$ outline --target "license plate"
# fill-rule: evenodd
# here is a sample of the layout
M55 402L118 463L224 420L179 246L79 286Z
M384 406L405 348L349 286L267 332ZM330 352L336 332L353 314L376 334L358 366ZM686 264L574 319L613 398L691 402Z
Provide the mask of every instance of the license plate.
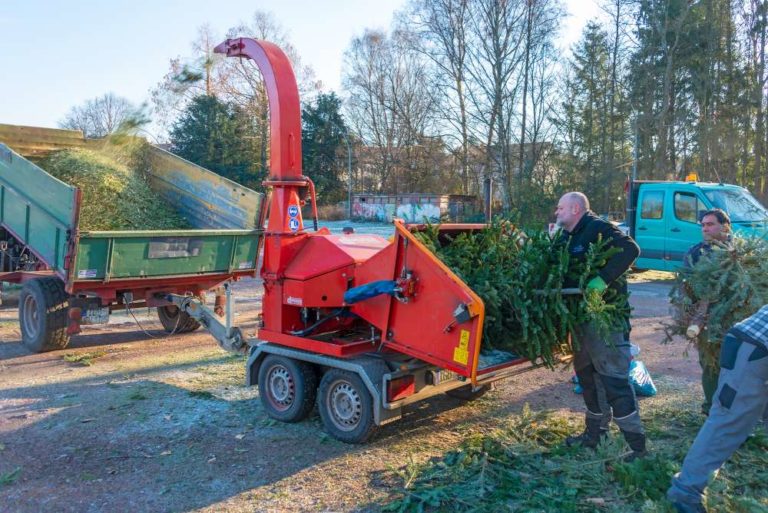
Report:
M434 372L434 383L435 385L456 379L457 375L455 372L443 369Z
M109 307L104 307L102 308L95 308L86 310L83 312L81 324L104 324L108 322L109 318Z

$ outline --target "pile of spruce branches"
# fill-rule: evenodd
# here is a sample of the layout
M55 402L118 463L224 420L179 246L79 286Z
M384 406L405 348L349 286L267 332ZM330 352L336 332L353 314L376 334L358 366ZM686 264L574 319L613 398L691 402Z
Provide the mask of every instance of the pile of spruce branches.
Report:
M579 421L554 412L534 412L526 405L521 413L496 421L496 429L470 432L458 447L423 463L410 462L394 472L399 484L382 510L394 513L454 512L495 513L501 511L578 513L666 513L672 510L664 495L702 423L696 406L678 402L666 406L658 405L644 414L645 429L653 435L653 451L648 457L625 464L626 446L616 430L596 451L585 451L566 446L563 440L577 429ZM768 506L768 432L758 429L719 474L707 499L709 510L747 513L765 511Z
M52 153L40 162L40 167L50 174L70 185L78 187L82 192L82 202L78 227L83 231L110 230L155 230L188 228L189 224L159 195L150 188L141 169L144 164L144 148L138 144L122 145L108 145L97 151L81 149L69 149Z
M696 265L679 270L670 298L673 309L673 322L665 327L667 343L676 335L685 336L687 328L693 323L703 323L703 329L698 337L691 341L711 365L717 366L723 337L732 326L753 314L768 302L768 244L764 239L735 237L730 246L713 244L712 251L702 255ZM697 312L702 304L706 305L704 311Z
M524 231L505 221L496 221L480 231L462 233L454 237L440 234L438 225L427 226L426 230L416 233L417 237L467 284L485 303L485 319L482 351L503 350L534 360L539 360L551 368L555 363L555 355L571 353L578 342L568 336L577 324L594 320L600 331L624 331L624 321L629 313L616 306L622 302L606 295L615 293L610 289L605 296L591 293L563 295L563 284L567 281L578 285L574 287L583 290L597 272L618 249L609 247L608 241L599 241L591 246L584 261L572 259L563 240L557 235L553 238L543 231Z

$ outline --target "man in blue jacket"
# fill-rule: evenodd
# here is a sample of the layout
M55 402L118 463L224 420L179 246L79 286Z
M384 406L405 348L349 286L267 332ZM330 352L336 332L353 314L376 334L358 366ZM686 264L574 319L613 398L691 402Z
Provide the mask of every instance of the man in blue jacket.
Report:
M613 418L620 429L632 451L627 460L646 455L646 437L639 414L636 398L628 377L631 359L630 344L625 338L624 329L605 335L599 334L593 323L589 322L576 327L574 332L579 347L574 356L574 368L583 389L583 396L587 411L585 416L586 430L581 434L570 437L565 441L569 445L579 444L584 447L595 448L607 431L600 427L604 417L610 413L601 407L598 392L598 380L603 384L607 401L613 412ZM610 246L621 250L609 258L596 277L588 283L586 293L602 293L607 300L622 301L621 306L629 313L627 283L623 276L639 254L639 248L635 242L611 223L601 219L590 211L588 198L581 192L568 192L559 200L556 212L558 225L563 229L563 239L572 258L585 259L589 246L601 240L610 241ZM566 287L575 285L566 283Z

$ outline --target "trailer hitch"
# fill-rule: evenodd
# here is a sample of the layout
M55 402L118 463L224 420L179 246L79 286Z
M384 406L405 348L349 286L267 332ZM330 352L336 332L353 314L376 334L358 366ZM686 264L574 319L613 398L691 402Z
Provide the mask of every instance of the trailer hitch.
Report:
M207 307L198 299L193 297L174 294L165 295L166 300L172 303L191 317L199 321L211 334L222 348L231 352L243 352L247 350L248 344L240 329L232 326L232 312L230 284L225 282L226 300L226 325L220 322L219 317L215 311Z

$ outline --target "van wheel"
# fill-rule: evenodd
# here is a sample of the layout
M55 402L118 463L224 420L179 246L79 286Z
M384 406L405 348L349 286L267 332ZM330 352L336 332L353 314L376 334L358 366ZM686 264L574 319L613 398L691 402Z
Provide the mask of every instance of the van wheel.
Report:
M270 417L283 422L297 422L306 418L313 408L317 394L317 376L312 368L308 363L279 355L269 354L259 366L258 377L259 394L262 404Z
M358 375L350 372L337 369L331 369L326 372L321 381L318 396L318 408L323 424L330 435L341 441L349 443L363 443L372 435L376 428L373 413L373 400L368 390Z
M187 313L181 310L176 305L166 305L157 308L158 317L165 331L170 334L191 332L196 330L201 326L199 322Z
M470 384L444 392L450 397L466 401L473 401L485 395L488 391L492 389L492 385L483 385L477 390L473 392L473 386Z
M69 295L65 292L63 283L60 279L53 277L33 279L24 284L19 298L19 319L23 344L32 352L42 352L65 348L69 342L69 336L66 332L68 321Z

